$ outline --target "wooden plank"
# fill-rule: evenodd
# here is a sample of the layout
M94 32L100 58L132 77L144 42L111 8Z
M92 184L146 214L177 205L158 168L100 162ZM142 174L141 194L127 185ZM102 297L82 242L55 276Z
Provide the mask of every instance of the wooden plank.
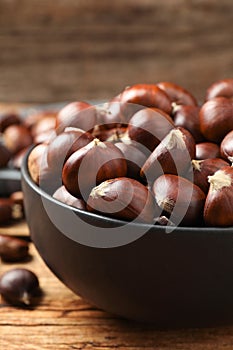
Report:
M90 349L101 350L118 349L139 350L143 349L176 350L217 350L222 349L231 350L233 346L233 325L215 328L164 330L158 330L153 327L123 320L93 307L67 289L48 269L36 251L32 243L30 249L32 259L29 263L19 264L1 264L1 273L13 267L25 267L30 269L38 275L44 296L39 305L33 310L28 310L11 307L1 300L0 307L0 335L1 347L12 350L21 349L31 350L78 349L86 350Z
M0 101L15 101L46 102L80 99L109 99L128 85L138 82L153 83L163 80L172 80L192 91L199 100L203 100L206 88L215 80L231 76L233 71L233 52L231 43L233 31L233 3L227 0L210 2L206 0L195 2L182 0L176 1L138 1L71 1L41 1L40 6L33 0L24 0L20 2L13 0L0 2Z

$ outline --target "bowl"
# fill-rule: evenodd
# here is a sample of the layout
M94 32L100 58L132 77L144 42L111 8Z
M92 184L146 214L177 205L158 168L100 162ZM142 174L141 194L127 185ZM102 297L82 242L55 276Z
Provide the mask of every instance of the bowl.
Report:
M26 156L22 168L22 188L24 193L26 217L30 229L31 237L44 261L57 277L69 288L74 292L99 308L128 319L146 322L152 322L160 327L200 326L227 323L233 321L233 228L183 227L170 227L126 222L79 210L57 201L32 182L28 172Z

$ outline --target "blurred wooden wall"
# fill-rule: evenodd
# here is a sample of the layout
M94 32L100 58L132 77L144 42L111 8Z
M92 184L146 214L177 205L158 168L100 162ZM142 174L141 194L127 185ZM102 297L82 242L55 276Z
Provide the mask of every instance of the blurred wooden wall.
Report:
M233 76L233 2L229 0L206 0L200 1L176 0L37 0L0 0L0 101L45 102L81 99L107 99L118 93L124 86L139 82L154 83L163 80L173 81L191 90L201 100L205 90L214 80Z

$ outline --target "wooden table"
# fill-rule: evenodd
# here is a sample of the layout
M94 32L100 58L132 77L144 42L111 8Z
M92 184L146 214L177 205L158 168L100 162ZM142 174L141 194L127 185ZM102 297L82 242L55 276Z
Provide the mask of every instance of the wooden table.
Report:
M116 349L139 350L143 349L184 350L233 350L233 324L214 328L166 330L159 330L151 326L125 321L92 306L79 297L75 295L58 280L49 270L38 254L33 244L30 243L31 261L21 264L9 264L1 263L1 273L17 266L22 266L30 269L38 275L44 296L39 305L33 310L20 309L7 305L2 299L0 305L0 349L13 350L17 349L34 350L80 349L84 350L91 349L99 350ZM0 228L0 232L28 237L29 231L25 221Z

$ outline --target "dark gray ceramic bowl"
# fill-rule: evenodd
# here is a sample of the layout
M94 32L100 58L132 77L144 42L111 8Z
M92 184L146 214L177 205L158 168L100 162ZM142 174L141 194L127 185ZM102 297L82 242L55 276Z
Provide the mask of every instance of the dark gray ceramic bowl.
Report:
M34 184L30 178L27 168L27 157L22 168L22 186L25 197L25 205L26 215L32 239L45 262L59 279L73 291L91 303L102 309L129 319L152 322L161 327L200 326L233 322L233 228L191 228L179 227L169 234L166 233L166 227L135 224L122 226L123 222L80 211L55 200ZM118 247L106 248L91 247L77 242L76 238L71 234L90 236L95 228L104 227L105 232L111 231L113 227L125 227L125 236L138 232L143 228L147 232L135 241ZM80 223L74 225L72 234L65 232L65 228L70 231L69 223L62 220L70 215L76 216ZM61 221L57 225L56 220Z

